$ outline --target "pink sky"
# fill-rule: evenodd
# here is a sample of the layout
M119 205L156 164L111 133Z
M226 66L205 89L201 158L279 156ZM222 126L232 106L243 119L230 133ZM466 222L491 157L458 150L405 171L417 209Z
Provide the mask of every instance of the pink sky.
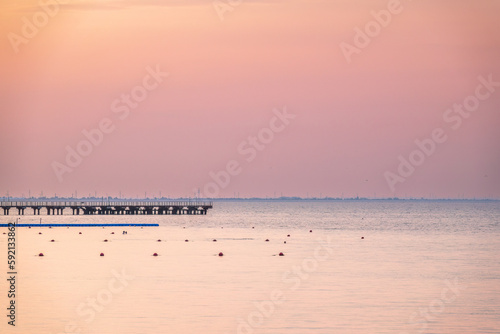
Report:
M49 17L36 1L7 0L0 5L0 170L0 196L9 195L71 195L76 189L81 196L96 192L100 195L149 196L193 196L195 188L206 194L213 180L209 173L223 171L230 160L238 162L239 170L224 184L217 186L217 196L298 196L327 196L500 197L500 86L480 89L483 94L489 93L455 130L457 118L445 120L446 110L476 94L480 76L500 83L500 2L492 0L401 1L387 25L371 35L369 45L352 55L350 64L342 52L341 43L354 45L355 27L363 29L374 20L372 11L387 10L389 1L361 0L258 0L243 0L230 8L226 0L222 20L211 0L140 1L66 0ZM386 178L387 172L398 174L399 155L407 159L418 148L414 141L430 138L434 128L443 129L445 137L414 171L391 187ZM85 138L81 131L96 128L107 118L113 128L75 168L58 175L53 165L66 165L67 146L75 149ZM122 120L112 107L113 102L141 85L150 68L170 73L158 83L150 77L147 97ZM249 149L248 136L267 135L276 110L285 108L293 116L250 160L238 148ZM26 36L25 21L33 23L34 18L41 20L35 36Z

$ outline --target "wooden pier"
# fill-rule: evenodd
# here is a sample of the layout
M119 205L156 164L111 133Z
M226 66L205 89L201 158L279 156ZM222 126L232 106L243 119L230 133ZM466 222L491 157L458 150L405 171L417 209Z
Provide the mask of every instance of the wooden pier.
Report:
M73 215L177 215L206 215L208 210L213 208L213 203L206 201L163 201L159 200L153 201L145 200L85 201L38 201L24 200L22 201L0 201L0 206L3 210L3 215L9 215L11 209L17 209L18 215L25 215L25 210L29 208L33 210L33 215L41 215L44 211L48 215L63 215L65 209L71 209Z

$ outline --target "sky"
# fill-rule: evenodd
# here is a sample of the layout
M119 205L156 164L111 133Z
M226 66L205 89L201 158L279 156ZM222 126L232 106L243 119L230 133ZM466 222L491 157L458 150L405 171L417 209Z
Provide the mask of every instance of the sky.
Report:
M0 196L72 196L109 196L222 197L283 196L479 198L500 198L500 41L499 0L429 0L240 0L98 0L3 0L0 9Z

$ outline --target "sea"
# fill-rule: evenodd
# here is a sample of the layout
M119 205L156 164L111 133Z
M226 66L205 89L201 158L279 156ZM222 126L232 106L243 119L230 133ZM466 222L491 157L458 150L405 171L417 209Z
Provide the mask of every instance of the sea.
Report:
M437 333L500 333L500 202L463 200L356 200L242 201L217 201L207 215L191 216L86 216L80 215L42 216L25 215L0 216L0 223L12 222L19 218L18 223L158 223L159 227L17 227L15 231L15 275L8 274L8 228L0 227L0 333L55 334L68 333L123 334L154 333L244 333L289 334L378 333L382 334ZM11 321L11 301L15 304L15 327ZM15 297L9 296L13 276Z

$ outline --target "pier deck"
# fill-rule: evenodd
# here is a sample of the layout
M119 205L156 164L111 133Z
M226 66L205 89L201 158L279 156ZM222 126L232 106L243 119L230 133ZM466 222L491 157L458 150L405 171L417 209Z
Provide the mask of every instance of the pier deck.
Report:
M18 215L25 215L25 209L29 208L33 210L33 215L40 215L45 211L47 215L62 215L66 208L72 209L72 215L140 215L206 215L208 210L213 208L213 203L208 201L151 201L147 200L99 201L37 201L25 200L23 201L0 201L0 206L3 210L3 215L9 215L11 209L16 208Z

